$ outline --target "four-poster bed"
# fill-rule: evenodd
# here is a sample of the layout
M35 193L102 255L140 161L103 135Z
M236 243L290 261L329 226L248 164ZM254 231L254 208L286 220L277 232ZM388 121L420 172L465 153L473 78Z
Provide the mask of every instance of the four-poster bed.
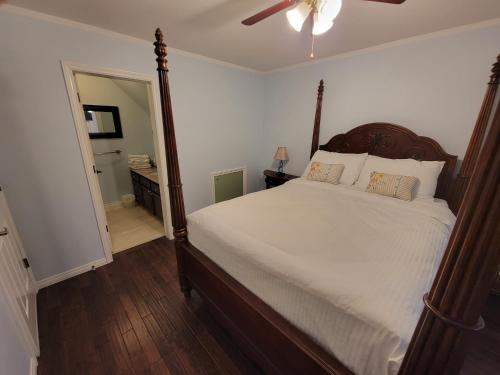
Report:
M483 120L479 121L475 131L476 147L483 150L467 152L478 160L462 164L467 166L467 181L460 191L453 190L452 177L457 157L446 153L436 141L426 137L420 137L409 130L396 125L380 123L362 125L344 134L337 135L324 145L319 145L321 110L324 86L321 80L318 92L311 155L318 149L343 153L365 153L391 159L413 158L418 160L443 161L444 165L437 184L436 197L446 199L459 207L458 219L430 293L425 296L425 306L400 370L399 374L432 374L455 373L459 367L464 332L480 328L479 313L486 297L488 282L491 284L498 259L498 224L499 220L498 183L500 164L498 150L500 113L490 122L494 100L488 100L483 107ZM353 374L349 369L308 335L291 323L218 265L202 251L189 242L179 169L167 71L166 49L160 29L156 33L155 52L157 56L168 172L170 200L180 284L182 292L188 297L192 287L201 295L221 324L229 330L244 352L255 360L267 373L306 374L322 373L333 374ZM497 62L490 87L497 86L499 73Z

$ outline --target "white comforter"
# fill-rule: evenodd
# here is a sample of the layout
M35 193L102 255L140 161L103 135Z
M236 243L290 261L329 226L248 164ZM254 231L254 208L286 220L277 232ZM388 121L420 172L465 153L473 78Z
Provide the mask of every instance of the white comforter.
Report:
M298 179L277 188L248 195L199 210L188 217L189 236L192 243L272 307L311 336L357 374L392 374L397 372L423 307L422 297L429 289L447 243L455 218L444 202L424 201L406 202L341 186Z

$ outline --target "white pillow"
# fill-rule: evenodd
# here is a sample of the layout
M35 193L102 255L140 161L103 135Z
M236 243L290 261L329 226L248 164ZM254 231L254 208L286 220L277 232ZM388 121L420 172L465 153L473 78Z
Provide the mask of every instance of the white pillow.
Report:
M365 190L369 184L371 172L378 172L415 177L419 179L415 192L415 197L420 198L433 198L436 190L438 178L445 163L444 161L419 161L412 159L390 159L369 155L363 167L355 187Z
M320 150L316 151L301 177L307 177L311 167L311 162L319 162L329 164L343 164L345 167L338 183L346 185L353 185L357 180L368 154L367 153L361 154L349 154L330 152Z

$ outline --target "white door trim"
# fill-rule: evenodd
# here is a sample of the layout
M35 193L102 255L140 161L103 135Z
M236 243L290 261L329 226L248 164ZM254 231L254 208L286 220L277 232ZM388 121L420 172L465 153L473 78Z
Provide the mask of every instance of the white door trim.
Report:
M30 375L37 375L37 372L38 362L36 357L32 357L30 361Z
M106 228L107 222L104 205L97 176L94 172L93 154L84 119L77 93L77 87L74 73L83 73L145 82L148 86L148 94L150 106L150 111L153 115L152 126L159 182L163 213L165 233L168 238L172 238L173 231L171 222L169 196L166 188L168 183L167 177L164 138L161 118L159 90L157 82L153 75L144 74L116 69L87 65L61 60L62 67L71 108L73 114L74 124L77 134L87 179L94 207L97 222L106 259L108 263L113 260L111 238Z

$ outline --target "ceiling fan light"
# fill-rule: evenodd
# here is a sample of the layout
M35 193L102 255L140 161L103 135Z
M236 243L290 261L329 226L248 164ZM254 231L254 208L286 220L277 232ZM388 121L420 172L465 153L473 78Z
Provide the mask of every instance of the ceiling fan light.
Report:
M310 6L306 2L302 2L294 8L286 13L287 18L289 23L292 27L292 28L298 32L300 32L304 23L308 16L311 10Z
M342 5L342 0L320 0L318 7L318 12L321 18L325 18L331 21L333 21L338 15L341 9Z
M320 35L324 33L330 29L333 25L333 21L330 20L319 16L317 12L314 15L314 23L312 33L314 35Z

